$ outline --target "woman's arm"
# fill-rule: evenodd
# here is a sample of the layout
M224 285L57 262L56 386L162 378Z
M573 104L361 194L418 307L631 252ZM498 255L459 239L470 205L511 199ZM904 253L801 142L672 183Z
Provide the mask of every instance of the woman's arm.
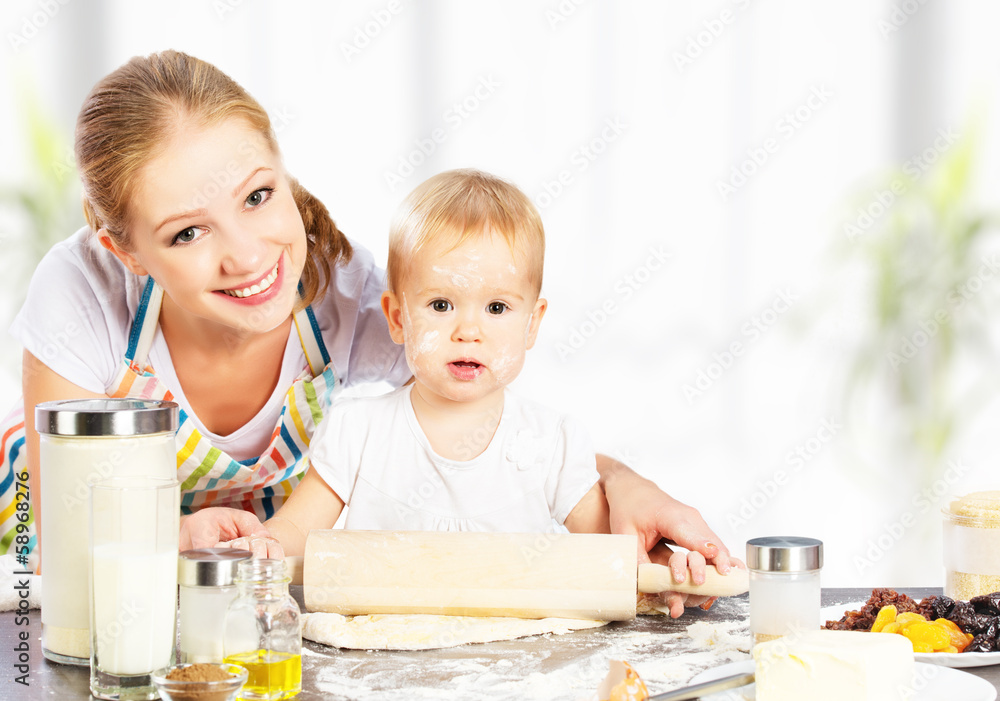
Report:
M30 493L36 531L38 552L41 553L41 519L39 437L35 427L35 405L42 402L70 399L85 399L104 398L105 395L95 394L72 383L56 373L25 349L22 359L22 384L24 408L25 440ZM39 561L39 574L42 569Z
M622 463L608 456L598 454L597 468L601 478L600 482L609 503L611 531L615 533L636 534L639 541L639 562L649 562L649 553L664 539L702 555L707 560L714 562L719 572L725 574L733 567L728 549L722 544L721 540L708 526L697 510L674 499L658 488L656 484L640 476Z

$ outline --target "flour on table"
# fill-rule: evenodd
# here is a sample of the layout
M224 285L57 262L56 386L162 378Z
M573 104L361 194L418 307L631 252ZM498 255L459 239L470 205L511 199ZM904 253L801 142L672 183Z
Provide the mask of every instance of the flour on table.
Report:
M473 643L494 642L550 633L559 634L606 625L605 621L567 619L562 618L526 619L506 617L479 617L420 614L381 614L346 616L334 613L319 612L303 614L302 634L305 639L340 648L367 650L421 650L438 649Z

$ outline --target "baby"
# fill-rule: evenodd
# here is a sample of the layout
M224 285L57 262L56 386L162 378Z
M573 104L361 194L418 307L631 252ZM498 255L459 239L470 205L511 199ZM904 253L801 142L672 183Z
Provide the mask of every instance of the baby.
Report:
M308 530L331 528L348 504L345 527L355 529L546 532L560 524L572 532L610 533L608 505L598 481L595 452L583 428L572 419L508 391L507 386L519 375L527 350L533 346L548 303L541 296L545 233L537 210L519 189L496 177L472 169L441 173L417 187L399 209L390 233L388 288L381 301L393 340L402 345L414 380L383 396L347 399L335 403L317 430L311 446L310 470L266 527L288 555L301 555Z
M381 301L393 340L403 345L414 382L386 395L342 400L334 404L311 443L310 471L279 511L265 524L287 554L301 554L308 529L331 527L347 504L345 528L368 529L546 532L559 522L572 532L609 532L608 506L598 481L594 451L583 429L570 419L506 390L521 370L527 350L533 346L547 303L540 297L545 237L537 210L520 190L503 180L469 169L438 174L418 187L403 204L391 228L388 267L389 287Z

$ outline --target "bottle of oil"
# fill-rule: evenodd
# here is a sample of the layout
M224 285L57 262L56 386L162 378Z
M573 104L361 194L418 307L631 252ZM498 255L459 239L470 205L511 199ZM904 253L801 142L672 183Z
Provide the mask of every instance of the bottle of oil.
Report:
M239 563L236 580L238 595L226 612L223 645L226 662L239 665L247 669L249 676L239 698L248 701L274 701L291 698L301 691L301 652L300 613L298 605L288 592L290 577L286 574L284 561L271 559L252 559Z

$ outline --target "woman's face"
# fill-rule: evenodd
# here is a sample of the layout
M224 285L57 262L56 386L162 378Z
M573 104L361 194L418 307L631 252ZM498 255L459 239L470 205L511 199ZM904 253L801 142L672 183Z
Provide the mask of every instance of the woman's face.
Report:
M187 119L159 155L143 168L131 209L133 214L128 233L131 250L115 252L134 273L151 275L178 309L203 328L219 327L243 337L270 331L288 319L294 305L307 250L304 227L278 154L272 151L264 138L241 119L231 118L213 126L201 126Z

